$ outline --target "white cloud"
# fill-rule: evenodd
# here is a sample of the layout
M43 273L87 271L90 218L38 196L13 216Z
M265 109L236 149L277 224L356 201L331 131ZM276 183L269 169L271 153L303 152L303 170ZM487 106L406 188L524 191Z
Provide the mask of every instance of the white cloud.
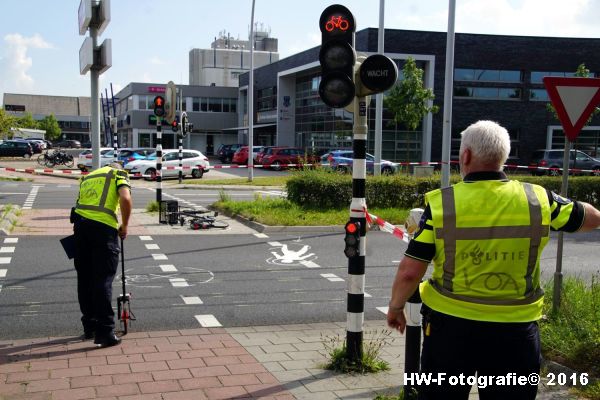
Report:
M166 62L158 57L154 56L149 61L151 64L156 65L162 65L166 64Z
M319 45L321 42L321 36L320 32L307 34L302 40L296 40L285 48L286 49L279 48L280 58L284 58L297 53Z
M29 37L25 37L17 33L4 35L5 48L3 52L4 56L0 59L0 76L2 80L0 83L0 88L18 91L30 89L34 86L34 78L27 73L33 64L32 58L28 56L28 49L51 49L55 47L43 39L39 34Z

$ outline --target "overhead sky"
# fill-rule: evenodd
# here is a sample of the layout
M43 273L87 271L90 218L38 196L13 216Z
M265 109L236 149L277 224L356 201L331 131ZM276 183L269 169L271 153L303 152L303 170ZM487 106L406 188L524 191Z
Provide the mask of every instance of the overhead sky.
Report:
M188 84L188 53L193 48L208 48L221 31L241 39L248 39L252 0L111 0L111 21L98 42L111 37L113 66L100 77L100 88L103 92L112 82L115 93L130 82L165 82L172 80L177 84ZM79 75L79 50L85 38L78 33L78 14L79 0L0 0L0 102L3 92L69 96L90 96L90 75ZM600 0L456 0L456 32L468 33L600 38ZM255 22L262 23L279 42L280 59L320 44L318 20L323 9L336 1L308 0L255 0ZM447 31L449 0L385 0L385 28L396 29ZM379 25L379 0L339 0L355 14L358 30Z

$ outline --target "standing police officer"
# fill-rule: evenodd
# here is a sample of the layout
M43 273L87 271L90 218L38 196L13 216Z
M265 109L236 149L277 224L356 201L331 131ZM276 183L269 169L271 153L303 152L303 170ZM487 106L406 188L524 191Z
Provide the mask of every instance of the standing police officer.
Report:
M78 281L78 296L85 339L95 338L94 343L103 347L114 346L122 341L114 333L115 324L112 303L112 284L117 270L120 248L117 238L125 239L132 206L129 183L127 174L119 163L113 163L108 166L100 168L80 179L79 195L73 216L76 250L74 260ZM118 224L117 213L120 205L122 224Z
M433 277L420 285L424 337L420 372L434 374L445 373L446 382L419 387L419 399L467 399L471 388L469 384L447 385L449 376L526 376L540 371L540 342L537 321L542 317L543 291L540 286L540 256L549 239L549 229L570 232L592 230L600 225L600 212L589 204L565 199L537 185L508 180L502 169L510 150L510 139L507 130L492 121L479 121L462 132L459 160L463 182L450 187L431 191L425 195L426 206L418 232L410 243L394 279L387 318L389 326L404 332L406 320L403 310L406 301L419 285L429 263L433 261ZM536 399L537 385L516 385L492 385L479 389L480 399Z

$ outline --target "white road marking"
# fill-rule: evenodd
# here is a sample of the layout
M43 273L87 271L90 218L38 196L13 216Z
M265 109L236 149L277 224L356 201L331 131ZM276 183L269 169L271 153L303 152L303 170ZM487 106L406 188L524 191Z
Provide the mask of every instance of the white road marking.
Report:
M371 296L373 295L367 294L369 293L364 292L364 297L369 298L373 297Z
M73 186L71 185L58 185L55 187L60 188L70 188Z
M5 238L4 241L5 244L12 243L18 243L19 238L13 237L9 237L11 238Z
M15 247L0 247L0 253L14 253L15 249Z
M159 265L159 266L163 272L177 272L177 270L175 266L170 264L161 264L163 265Z
M376 309L383 313L387 315L389 307L385 306L387 307L376 307Z
M268 242L269 245L273 247L279 247L284 246L279 242Z
M268 238L268 235L267 235L263 233L255 233L254 236L256 236L258 238Z
M0 195L14 195L27 194L27 192L0 192Z
M139 236L140 240L145 241L151 241L153 240L151 236Z
M222 326L214 316L215 315L196 315L195 317L202 327L218 327Z
M152 254L153 259L156 260L166 260L169 258L164 254Z
M0 257L0 264L9 264L11 261L11 257Z
M336 282L343 281L345 280L341 278L334 274L329 273L327 274L320 274L322 277L327 279L332 282Z
M189 285L186 280L187 279L181 278L170 278L169 280L173 287L188 287Z
M2 278L6 277L7 271L7 269L0 269L0 278Z
M191 296L185 297L187 296L181 296L185 304L191 305L196 304L203 304L202 300L198 297L200 296Z
M305 260L306 261L300 261L300 265L301 264L308 268L320 268L320 266L314 262Z
M146 249L149 250L156 250L161 248L157 245L159 244L145 244Z
M2 285L0 285L0 293L2 289Z

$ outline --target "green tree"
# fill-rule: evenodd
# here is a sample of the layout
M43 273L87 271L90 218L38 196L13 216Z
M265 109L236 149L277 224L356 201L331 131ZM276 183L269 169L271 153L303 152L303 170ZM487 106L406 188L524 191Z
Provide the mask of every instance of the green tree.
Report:
M579 77L588 78L590 75L590 70L586 68L585 64L581 63L578 67L576 72L574 73L575 77ZM548 112L552 113L555 119L559 120L558 116L554 107L551 103L547 103L546 108ZM586 125L589 124L594 116L600 113L600 109L597 107L592 113L590 117L586 123Z
M5 112L4 108L0 108L0 138L8 138L11 133L10 129L16 125L16 118L10 114Z
M16 122L15 126L20 128L33 129L38 129L39 125L37 121L33 118L31 113L24 113L26 114L19 118L16 118Z
M432 89L425 88L423 82L423 70L417 67L415 60L409 57L406 61L403 70L403 74L404 78L396 83L384 100L385 107L393 114L393 121L397 124L402 124L411 130L417 129L425 115L429 113L435 113L439 111L439 106L428 106L427 102L436 98Z
M49 140L56 140L60 138L62 132L57 120L54 115L55 114L50 114L40 121L39 122L39 129L47 131L46 132L45 138Z

